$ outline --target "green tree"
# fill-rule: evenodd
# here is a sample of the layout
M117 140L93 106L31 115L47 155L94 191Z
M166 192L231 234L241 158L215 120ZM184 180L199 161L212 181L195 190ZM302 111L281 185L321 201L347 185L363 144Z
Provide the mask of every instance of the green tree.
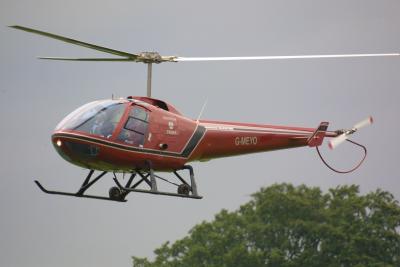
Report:
M253 195L253 199L234 212L223 210L217 214L212 222L203 222L197 225L190 231L188 236L171 244L167 242L155 251L156 258L152 262L145 258L133 257L133 267L218 267L266 266L270 267L327 266L400 266L400 205L390 193L380 190L364 195L360 195L358 186L341 186L330 190L325 194L318 188L311 188L304 185L296 187L289 184L277 184L261 190Z

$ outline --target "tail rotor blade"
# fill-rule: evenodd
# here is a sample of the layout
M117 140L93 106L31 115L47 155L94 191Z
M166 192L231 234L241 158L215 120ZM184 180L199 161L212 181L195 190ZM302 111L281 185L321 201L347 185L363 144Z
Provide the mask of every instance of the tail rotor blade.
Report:
M367 118L354 125L354 129L358 129L357 130L369 125L373 123L373 119L371 115L370 117Z
M348 136L347 134L343 134L329 141L328 145L330 149L334 149L335 148L346 140Z

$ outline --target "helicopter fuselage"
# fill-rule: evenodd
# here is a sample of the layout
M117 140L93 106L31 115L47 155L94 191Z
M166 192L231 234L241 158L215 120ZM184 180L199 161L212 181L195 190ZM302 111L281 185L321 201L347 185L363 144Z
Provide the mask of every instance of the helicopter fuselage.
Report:
M59 154L68 161L74 164L85 168L105 171L124 172L151 168L158 171L173 171L181 168L187 163L193 161L207 161L215 158L304 146L315 146L311 139L320 138L320 143L325 136L336 136L335 132L324 132L324 136L320 136L315 135L316 128L291 127L227 122L203 120L197 121L185 117L171 105L156 99L144 97L128 97L127 99L95 101L80 108L69 115L58 125L52 137L52 141Z

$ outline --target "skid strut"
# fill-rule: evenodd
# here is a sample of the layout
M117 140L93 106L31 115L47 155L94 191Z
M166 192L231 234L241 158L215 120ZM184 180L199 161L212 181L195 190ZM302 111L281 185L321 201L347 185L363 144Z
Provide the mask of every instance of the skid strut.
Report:
M188 170L190 177L190 184L186 182L178 172L178 169L173 172L176 177L182 184L177 184L169 181L166 179L155 174L152 168L145 170L137 170L131 173L130 177L124 186L122 185L114 173L113 180L117 186L111 187L109 191L109 196L102 196L85 194L86 190L87 190L107 174L105 170L91 180L95 170L90 170L88 174L77 192L73 193L71 192L55 191L46 189L39 181L35 180L35 182L42 192L49 194L60 195L94 199L107 200L121 202L126 202L126 196L131 192L147 193L151 194L171 196L186 198L200 199L203 197L198 195L197 188L195 181L193 169L191 166L187 165L179 170ZM157 185L157 179L165 181L178 187L177 193L159 191ZM147 185L149 189L139 189L138 186L144 183ZM137 181L134 184L135 177L138 177Z
M197 188L195 181L193 169L190 165L186 165L180 170L188 170L190 177L190 184L187 183L177 171L173 172L178 179L183 183L179 185L171 182L166 179L155 174L153 170L151 169L145 171L141 170L137 170L136 173L141 179L132 186L123 186L116 177L115 174L113 179L116 184L121 190L123 192L131 192L146 193L160 195L172 196L186 198L200 199L203 197L198 195ZM178 193L159 191L157 188L157 179L159 179L178 186ZM148 185L149 189L142 189L136 188L144 182ZM127 184L132 184L128 182Z

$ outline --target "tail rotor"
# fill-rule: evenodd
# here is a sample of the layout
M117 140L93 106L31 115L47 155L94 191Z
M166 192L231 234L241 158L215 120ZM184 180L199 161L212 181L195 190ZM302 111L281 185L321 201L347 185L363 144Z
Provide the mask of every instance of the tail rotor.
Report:
M373 123L373 119L372 116L369 116L369 117L361 121L354 125L351 129L345 130L340 130L336 131L338 135L338 136L329 141L328 145L330 149L334 149L335 148L341 144L346 140L348 139L348 137L356 132L360 129Z
M373 119L370 115L369 117L361 121L356 124L350 129L344 130L340 130L336 131L336 136L331 136L334 138L329 141L328 145L330 149L334 149L345 141L347 141L356 146L362 149L364 155L360 161L353 168L349 170L339 170L331 166L323 157L317 145L316 148L317 152L320 158L325 165L330 169L335 172L343 174L351 173L352 172L359 168L364 161L367 155L367 150L365 146L349 139L348 139L350 135L354 134L356 132L360 129L373 123Z

